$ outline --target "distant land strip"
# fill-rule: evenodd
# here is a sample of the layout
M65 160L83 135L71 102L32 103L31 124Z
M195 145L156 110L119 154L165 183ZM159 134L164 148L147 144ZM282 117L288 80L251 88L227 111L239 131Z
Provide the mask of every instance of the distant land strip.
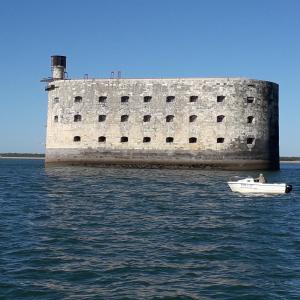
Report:
M45 154L43 153L0 153L0 158L38 158L42 159L45 158ZM281 162L298 161L300 162L300 157L292 156L284 156L280 157L280 159Z
M45 158L45 154L41 153L0 153L0 158L34 158L41 159Z

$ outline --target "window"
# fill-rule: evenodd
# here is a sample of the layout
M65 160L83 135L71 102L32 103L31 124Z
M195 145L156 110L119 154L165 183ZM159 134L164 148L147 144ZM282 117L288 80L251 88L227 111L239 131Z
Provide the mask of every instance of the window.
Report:
M82 119L81 115L79 114L75 115L74 116L74 122L80 122Z
M173 102L175 100L175 96L167 96L166 98L166 102Z
M220 137L221 138L217 138L217 143L224 143L224 138Z
M166 122L173 122L174 118L174 115L167 115L166 118Z
M128 115L122 115L121 118L121 122L125 122L128 121L129 117Z
M151 96L144 96L144 102L150 102L152 98Z
M217 121L218 123L223 122L223 121L225 117L224 115L218 115L217 117Z
M149 143L151 140L151 138L149 137L144 137L143 139L143 143Z
M106 137L105 136L101 136L99 137L98 138L98 142L102 143L106 142Z
M247 103L253 103L254 101L254 97L247 97Z
M129 96L122 96L121 99L122 104L123 103L128 102L129 98Z
M191 115L189 118L189 122L195 122L197 118L197 116L195 115Z
M197 142L197 138L195 137L190 137L189 139L189 143L196 143Z
M198 96L190 96L190 102L197 102L198 98Z
M123 137L122 136L120 140L121 142L122 143L128 142L128 137L124 136Z
M59 103L59 97L56 97L53 99L54 103Z
M173 143L174 139L173 137L167 137L166 139L166 143Z
M82 97L80 96L76 96L74 99L75 104L76 103L78 103L82 102Z
M252 116L248 116L247 119L247 123L251 124L252 123L254 122L254 117Z
M255 88L255 84L248 84L248 87Z
M254 140L254 138L250 137L248 138L247 139L247 145L249 145L253 144Z
M99 103L103 103L106 102L107 98L107 96L101 96L97 99L99 99Z
M151 115L145 115L143 118L143 122L150 122L151 118Z
M73 141L76 142L80 142L81 141L81 137L79 136L74 136Z
M217 96L217 102L223 102L225 98L225 96L221 95L222 96Z
M100 122L104 122L106 119L106 115L99 115L98 120Z
M58 122L58 116L56 114L54 117L54 122Z

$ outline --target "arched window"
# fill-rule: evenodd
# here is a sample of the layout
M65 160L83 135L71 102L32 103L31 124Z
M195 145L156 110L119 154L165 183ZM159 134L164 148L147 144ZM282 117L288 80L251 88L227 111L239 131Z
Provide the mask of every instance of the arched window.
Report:
M121 102L124 103L129 101L129 96L122 96L121 98Z
M81 137L79 136L74 136L73 141L76 142L80 142L81 141Z
M151 118L151 115L145 115L143 118L143 122L150 122Z
M79 114L75 115L74 116L74 122L80 122L82 119L81 115Z
M173 102L175 100L175 96L167 96L166 98L166 102Z
M74 101L75 103L79 103L82 102L82 97L80 96L75 96Z
M247 140L247 145L250 145L254 143L254 138L252 137L248 137Z
M106 102L107 98L107 96L101 96L97 99L99 99L99 103L103 103Z
M149 143L151 140L151 138L149 137L144 137L143 139L143 143Z
M120 140L122 144L123 143L128 142L128 137L124 136L122 136Z
M58 122L58 116L56 114L54 117L54 122Z
M217 96L217 102L223 102L225 98L225 96L221 95L222 96Z
M173 137L167 137L166 139L166 143L173 143L174 139Z
M218 123L223 122L223 121L225 117L224 115L218 115L217 117L217 121Z
M150 102L152 98L151 96L144 96L144 102Z
M253 123L254 123L254 117L252 116L248 116L247 119L247 123L250 123L248 124Z
M224 138L223 137L219 137L218 139L217 137L217 143L224 143Z
M189 118L189 122L195 122L197 118L197 116L195 115L191 115Z
M105 141L106 143L106 137L105 136L102 136L98 137L98 142L104 143Z
M166 122L173 122L174 118L174 115L167 115L166 118Z
M197 142L197 138L195 137L190 137L189 139L189 143L196 143Z
M104 122L106 119L106 115L99 115L98 118L99 123L100 122Z
M121 122L125 122L128 121L129 117L128 115L122 115L121 118Z
M197 102L198 98L198 96L190 96L190 102Z
M247 97L247 103L253 103L255 98L251 96L252 97Z

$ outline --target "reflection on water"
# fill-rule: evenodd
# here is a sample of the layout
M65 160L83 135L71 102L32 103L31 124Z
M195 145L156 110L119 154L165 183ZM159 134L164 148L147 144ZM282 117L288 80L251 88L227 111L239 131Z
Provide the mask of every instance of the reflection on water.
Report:
M80 167L44 167L41 161L0 160L0 244L1 250L0 297L15 299L39 297L43 299L99 299L139 299L159 297L173 299L199 299L250 298L255 299L296 298L300 295L298 271L300 266L299 253L300 238L299 229L299 200L300 165L285 164L281 171L264 173L271 182L288 182L294 185L293 193L284 196L262 197L242 196L231 192L226 183L231 176L257 176L257 172L233 172L223 171L96 168Z

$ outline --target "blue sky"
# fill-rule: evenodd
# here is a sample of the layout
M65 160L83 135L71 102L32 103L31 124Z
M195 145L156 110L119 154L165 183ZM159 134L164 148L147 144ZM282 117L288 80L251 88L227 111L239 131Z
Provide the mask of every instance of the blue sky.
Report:
M239 76L272 81L280 83L280 155L300 155L300 18L300 1L287 0L283 1L255 0L250 1L234 0L202 0L114 0L109 1L97 0L75 1L67 0L53 1L29 0L25 1L3 0L0 4L0 86L1 90L0 131L0 152L44 152L47 105L47 95L42 84L39 80L50 75L50 56L54 54L67 55L69 77L74 78L82 77L86 72L92 77L109 77L111 70L122 70L123 77L216 77Z

